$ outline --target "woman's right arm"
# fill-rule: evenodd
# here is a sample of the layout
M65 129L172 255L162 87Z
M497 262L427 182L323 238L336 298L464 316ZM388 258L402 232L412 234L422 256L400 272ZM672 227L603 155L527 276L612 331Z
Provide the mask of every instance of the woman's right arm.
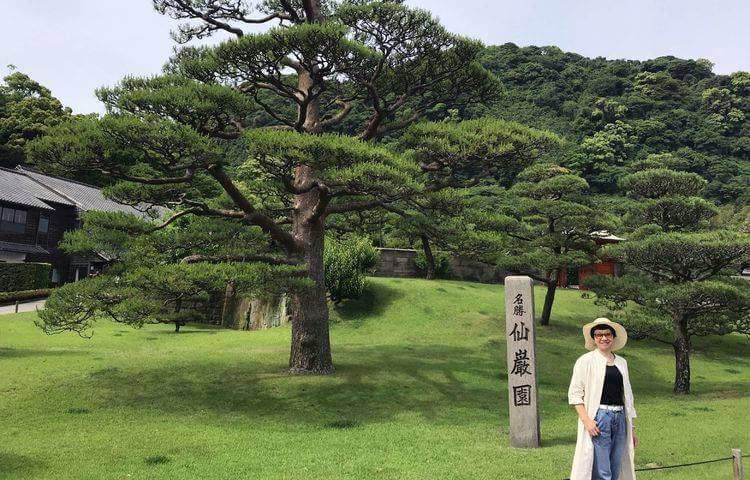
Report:
M595 420L590 419L583 404L575 404L575 409L584 426L584 428L592 437L597 436L601 433Z
M584 405L586 377L586 366L584 360L580 358L575 364L568 393L569 404L573 405L579 417L583 424L586 431L592 436L597 436L600 432L596 422L589 417Z

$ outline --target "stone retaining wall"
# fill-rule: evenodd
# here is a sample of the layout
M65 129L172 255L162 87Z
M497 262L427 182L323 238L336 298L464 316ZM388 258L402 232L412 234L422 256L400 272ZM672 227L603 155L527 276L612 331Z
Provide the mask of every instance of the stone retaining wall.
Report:
M378 248L380 254L378 264L374 273L375 276L417 278L425 276L417 267L415 261L419 250L412 249ZM502 283L504 278L510 273L499 270L494 266L459 256L453 256L450 260L450 272L440 278L488 283Z

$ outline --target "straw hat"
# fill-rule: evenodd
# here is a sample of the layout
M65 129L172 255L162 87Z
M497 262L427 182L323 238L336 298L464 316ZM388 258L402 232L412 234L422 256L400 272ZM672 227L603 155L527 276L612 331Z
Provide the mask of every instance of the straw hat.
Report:
M582 330L585 341L585 348L588 350L594 350L597 348L595 344L594 340L591 336L591 331L594 327L602 325L608 326L614 329L616 336L613 340L611 350L616 351L624 347L627 342L627 333L624 327L618 323L602 317L596 319L592 322L584 325Z

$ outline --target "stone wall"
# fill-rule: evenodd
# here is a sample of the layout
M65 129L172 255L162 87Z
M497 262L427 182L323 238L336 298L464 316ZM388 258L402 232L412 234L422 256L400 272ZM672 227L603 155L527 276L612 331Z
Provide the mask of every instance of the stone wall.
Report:
M394 277L422 277L415 263L415 259L417 255L417 250L410 249L378 248L379 254L378 264L374 273L375 276Z
M374 273L375 276L392 277L408 277L415 278L424 277L423 273L416 266L415 261L418 251L411 249L377 248L380 254L378 264ZM450 272L440 278L488 283L501 283L508 273L500 270L493 266L470 259L454 255L450 260Z

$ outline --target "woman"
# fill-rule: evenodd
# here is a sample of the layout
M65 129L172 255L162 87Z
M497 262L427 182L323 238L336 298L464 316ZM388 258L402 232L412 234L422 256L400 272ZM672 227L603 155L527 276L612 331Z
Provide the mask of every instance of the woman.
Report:
M599 318L583 327L586 349L591 351L579 357L575 364L568 395L570 404L574 406L579 417L577 442L570 480L631 480L635 479L634 464L634 449L637 444L633 423L636 414L626 361L613 353L623 348L627 341L627 332L621 325L606 318Z

